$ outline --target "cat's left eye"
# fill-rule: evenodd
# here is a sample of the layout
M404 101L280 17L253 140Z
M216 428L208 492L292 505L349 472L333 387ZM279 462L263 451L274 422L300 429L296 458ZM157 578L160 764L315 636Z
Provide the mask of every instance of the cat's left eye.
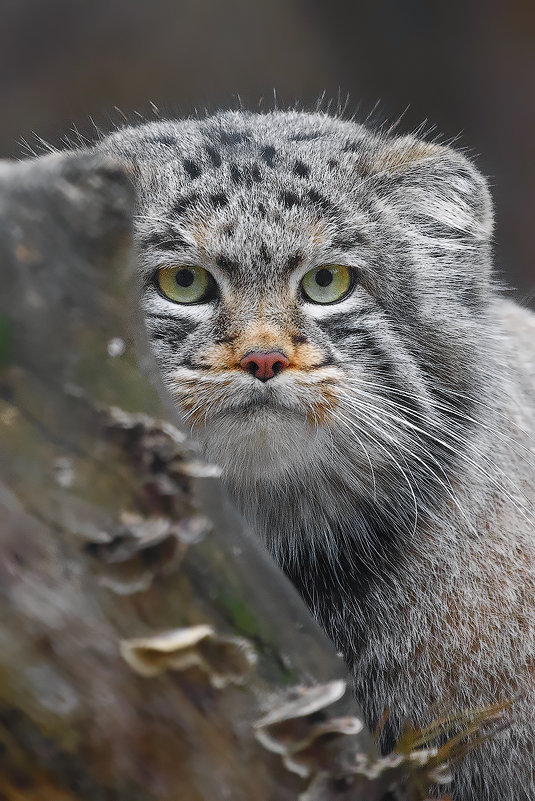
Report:
M323 304L334 303L343 299L352 289L354 282L353 270L343 265L329 264L315 268L306 273L301 282L301 289L306 299L314 303Z
M181 265L177 266L162 267L158 270L155 277L155 281L160 293L173 302L183 304L190 304L206 302L212 297L215 286L214 280L210 273L200 266Z

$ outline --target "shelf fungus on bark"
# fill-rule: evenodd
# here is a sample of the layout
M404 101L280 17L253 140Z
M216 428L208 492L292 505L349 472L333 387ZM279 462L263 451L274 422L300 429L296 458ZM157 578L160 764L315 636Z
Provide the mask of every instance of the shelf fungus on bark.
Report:
M346 681L340 680L320 685L294 688L283 704L277 707L255 723L256 739L268 750L280 754L287 769L305 778L324 771L339 773L343 772L347 757L345 748L340 748L339 738L355 736L362 731L364 724L358 717L330 717L324 710L345 695Z
M154 418L144 413L131 413L117 407L102 407L100 411L105 427L110 435L118 437L124 450L127 450L146 471L154 475L166 475L176 479L180 477L207 478L220 476L221 472L220 468L203 462L186 436L174 426L166 421Z
M357 736L365 725L358 717L340 717L329 714L331 706L343 696L347 684L341 680L321 685L293 688L282 703L255 723L256 739L267 749L280 755L286 768L309 781L307 788L299 797L299 801L323 801L326 797L343 801L363 797L376 801L381 798L386 785L394 791L402 790L398 797L405 800L409 797L403 790L410 786L425 794L431 784L441 785L451 781L447 764L437 762L437 749L420 749L407 753L393 753L382 758L361 751ZM423 798L421 794L413 797Z
M146 677L154 677L168 670L180 671L195 667L200 668L206 675L211 685L218 689L223 688L230 684L242 685L256 664L257 656L253 646L244 638L219 636L211 625L201 624L158 634L147 637L121 641L120 648L122 656L134 671Z
M151 517L145 518L136 514L124 512L121 517L121 523L113 533L102 532L102 539L85 544L84 551L95 559L100 583L121 595L128 595L147 590L158 576L165 575L177 570L189 546L201 541L212 529L212 523L204 515L194 514L175 521L165 517Z

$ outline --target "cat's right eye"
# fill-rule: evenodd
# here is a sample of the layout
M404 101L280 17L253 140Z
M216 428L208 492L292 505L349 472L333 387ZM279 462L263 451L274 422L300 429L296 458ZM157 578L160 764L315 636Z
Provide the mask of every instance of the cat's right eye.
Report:
M333 264L318 266L306 273L301 282L301 289L305 298L312 303L321 304L330 304L338 302L348 295L354 284L354 273L348 266Z
M215 282L211 274L200 266L180 265L159 268L155 276L155 284L160 293L168 299L176 303L185 304L192 304L206 302L214 297L215 289Z

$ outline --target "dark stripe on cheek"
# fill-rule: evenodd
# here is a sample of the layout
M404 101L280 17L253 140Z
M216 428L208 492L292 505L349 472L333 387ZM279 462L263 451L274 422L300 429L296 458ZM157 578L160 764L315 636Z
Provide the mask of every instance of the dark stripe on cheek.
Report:
M338 366L339 362L333 355L329 354L323 358L319 364L315 365L316 368L320 368L332 366Z
M197 328L201 321L196 320L192 320L188 318L179 318L175 316L152 312L149 311L144 313L147 320L147 326L152 337L152 329L157 333L166 332L171 335L179 330L180 334L185 336L189 334Z
M371 367L378 372L384 380L379 388L375 391L391 402L399 411L404 412L411 417L419 418L423 411L422 406L417 398L407 393L406 383L400 377L396 361L378 342L371 331L357 326L354 331L359 338L357 344L363 346L365 353L372 357ZM389 383L393 391L389 394L388 385Z
M238 338L238 334L226 334L228 335L223 335L215 338L214 341L215 344L230 344L234 342Z
M211 367L202 363L195 362L188 356L181 359L178 363L179 367L180 366L186 367L190 369L201 370L207 371L211 369Z
M351 318L346 317L344 323L344 315L337 315L336 320L318 321L321 328L337 343L351 340L350 351L352 361L358 362L361 356L366 356L367 368L372 371L372 382L374 373L381 377L381 385L374 390L378 396L382 396L387 399L398 408L400 412L404 411L410 414L421 414L422 410L420 403L409 395L404 394L406 390L404 382L400 380L396 361L382 346L371 331L360 325L351 324ZM395 391L389 394L388 385Z

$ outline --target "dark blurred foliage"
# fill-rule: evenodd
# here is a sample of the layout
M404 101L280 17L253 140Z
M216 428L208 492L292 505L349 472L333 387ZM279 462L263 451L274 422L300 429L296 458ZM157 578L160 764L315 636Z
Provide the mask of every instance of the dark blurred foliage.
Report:
M313 106L321 95L343 105L349 92L347 111L362 119L378 104L372 117L380 121L401 119L400 131L413 130L426 120L426 129L456 140L459 146L468 148L492 183L497 209L496 251L499 267L525 300L535 303L535 0L304 0L0 0L0 98L2 110L0 154L18 157L23 153L21 138L32 141L32 131L57 145L74 124L85 136L94 137L90 116L104 131L123 121L117 105L130 120L153 116L149 100L165 115L182 115L241 104L251 108L272 108L275 88L278 104Z

